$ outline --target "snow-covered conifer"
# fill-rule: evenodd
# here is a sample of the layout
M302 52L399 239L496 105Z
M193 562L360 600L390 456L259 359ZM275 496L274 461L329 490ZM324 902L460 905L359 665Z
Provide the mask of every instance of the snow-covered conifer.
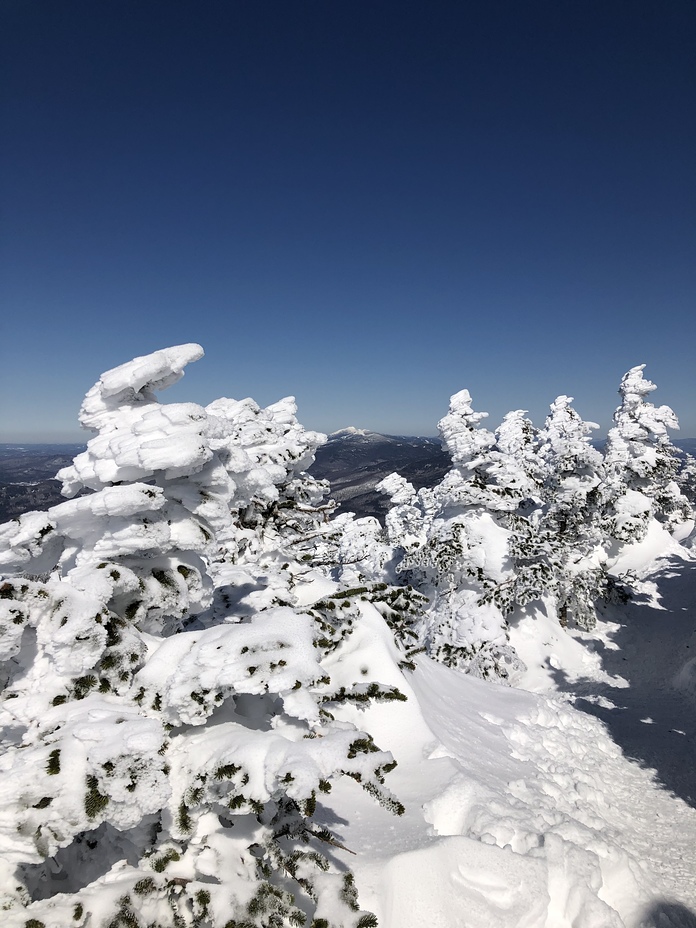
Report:
M693 507L696 506L696 457L687 453L684 457L676 479L682 493L689 501Z
M656 385L643 377L644 364L631 369L624 375L619 390L622 400L614 415L614 427L609 431L605 453L606 485L602 490L609 532L618 541L636 541L644 537L651 517L656 519L671 531L693 518L693 510L676 481L679 465L678 455L670 440L668 429L679 429L677 417L669 406L656 407L645 398L656 389Z
M539 437L538 458L543 475L541 496L543 504L536 518L534 531L537 556L546 563L544 593L552 594L561 624L566 625L569 620L584 628L592 628L596 621L594 602L605 592L606 578L602 545L603 539L597 512L597 493L603 478L603 461L601 453L591 445L589 434L598 427L595 423L583 421L571 405L572 397L561 395L551 404L549 416Z
M198 345L183 345L144 356L106 373L87 395L79 418L96 436L60 476L69 499L44 513L29 513L0 528L0 643L4 752L0 766L1 822L0 906L9 926L150 925L209 928L312 924L369 928L375 917L360 911L352 876L333 870L324 850L337 843L318 811L336 776L348 776L397 814L402 808L382 786L394 759L378 749L368 734L333 718L342 703L403 698L397 689L325 669L324 660L335 660L368 605L314 564L314 540L326 536L323 487L304 473L322 436L301 429L291 397L262 410L254 401L219 400L205 408L191 403L159 404L155 393L179 379L187 363L203 355Z
M439 424L442 439L453 460L453 468L437 486L418 491L395 473L376 487L391 497L393 505L386 517L386 536L394 551L391 561L396 573L384 577L424 596L428 606L420 617L409 609L401 623L390 617L409 654L421 649L437 659L481 677L496 675L506 678L519 661L507 642L507 625L503 611L488 593L509 579L512 565L508 555L509 530L505 527L506 514L517 508L530 491L531 479L524 466L514 455L498 448L495 434L478 426L487 414L474 411L467 389L452 396L449 411ZM513 416L503 427L503 443L527 448L522 418Z

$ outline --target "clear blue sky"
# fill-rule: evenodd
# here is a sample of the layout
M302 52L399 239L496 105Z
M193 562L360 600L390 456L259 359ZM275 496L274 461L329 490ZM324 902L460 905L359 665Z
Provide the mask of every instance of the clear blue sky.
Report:
M158 347L200 341L207 353L164 398L207 402L219 396L252 396L263 404L294 393L304 425L328 431L351 425L392 433L433 434L452 393L466 386L493 427L510 408L526 408L539 425L557 393L574 395L581 415L608 426L622 372L640 362L659 387L652 399L673 406L682 421L681 437L696 436L696 4L691 0L476 0L82 0L4 0L0 11L2 110L1 436L3 440L79 440L75 419L82 396L104 370Z

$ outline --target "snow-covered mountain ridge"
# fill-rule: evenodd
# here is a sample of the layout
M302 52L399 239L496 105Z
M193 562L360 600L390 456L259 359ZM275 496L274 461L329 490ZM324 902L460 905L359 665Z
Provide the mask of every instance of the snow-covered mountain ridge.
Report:
M326 443L318 448L310 472L319 479L327 479L330 484L332 497L337 501L339 512L353 512L359 516L377 516L383 519L388 507L388 499L374 489L378 483L390 473L397 471L407 477L417 488L433 485L444 476L451 465L450 458L439 439L403 436L390 436L368 431L351 428L330 434Z

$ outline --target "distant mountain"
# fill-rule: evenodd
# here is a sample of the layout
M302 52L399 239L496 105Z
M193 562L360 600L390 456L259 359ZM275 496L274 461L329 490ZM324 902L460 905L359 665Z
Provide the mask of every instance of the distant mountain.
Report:
M317 450L315 463L309 471L314 477L330 480L332 497L340 504L336 512L353 512L359 516L373 515L383 521L388 509L388 499L374 490L375 485L386 476L395 471L407 479L418 489L436 485L451 468L451 460L438 438L424 438L408 436L391 436L350 427L331 433L326 444ZM696 439L677 439L674 443L680 451L696 455ZM592 444L603 447L605 439Z
M359 516L373 515L383 519L388 507L388 499L374 490L375 485L388 474L397 471L418 489L438 483L451 467L451 460L438 438L426 438L406 436L390 436L351 427L330 434L327 443L317 450L315 463L309 471L315 478L330 480L332 497L339 503L338 512L350 511Z
M338 512L352 511L359 516L371 515L383 520L388 507L386 498L374 490L375 485L390 473L397 471L418 489L438 483L451 468L451 462L439 439L408 436L391 436L349 426L331 434L325 444L317 450L315 463L309 471L313 476L330 481L333 498L339 503ZM64 499L60 493L60 483L54 479L57 471L68 464L86 446L74 444L0 444L0 524L33 509L44 510ZM682 451L696 456L696 438L676 439L673 443Z
M363 438L367 440L376 440L380 441L386 437L380 433L368 430L361 429L351 426L334 432L329 435L329 441L337 441L346 438Z
M680 450L693 456L696 456L696 438L690 438L688 439L681 439L673 440L673 444L677 446Z
M0 522L5 522L31 510L44 510L64 500L60 492L60 483L54 479L58 470L72 462L73 458L86 447L82 444L0 444Z

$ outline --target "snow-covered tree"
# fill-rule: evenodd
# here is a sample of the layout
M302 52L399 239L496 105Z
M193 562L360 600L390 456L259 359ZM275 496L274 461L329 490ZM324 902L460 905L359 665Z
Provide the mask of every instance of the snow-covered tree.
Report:
M682 493L689 501L693 507L696 506L696 457L688 453L684 455L681 467L676 479Z
M507 617L518 608L542 598L555 611L561 624L591 629L596 622L596 603L612 595L617 583L607 572L608 550L641 538L650 518L658 517L670 527L686 523L693 512L674 481L676 459L665 429L676 425L676 418L666 406L656 409L643 401L654 385L642 380L642 368L634 368L621 384L624 402L615 415L616 425L609 437L607 465L588 437L597 426L581 419L568 396L558 396L540 433L519 409L508 414L494 433L480 426L487 414L474 411L468 390L452 396L449 412L438 425L454 466L438 486L420 491L394 473L377 486L393 501L384 525L388 549L376 534L372 540L372 578L413 588L428 601L424 612L412 608L402 617L386 616L410 655L421 648L433 657L476 674L508 676L517 659L507 644Z
M596 623L595 602L604 595L606 588L605 556L602 546L603 539L597 511L598 488L604 478L602 454L590 444L589 434L598 427L595 423L583 421L571 405L573 398L561 394L552 404L544 428L539 436L538 457L543 475L541 496L543 504L535 524L536 548L548 567L543 592L552 594L561 625L566 625L570 621L587 630Z
M347 775L395 813L402 807L382 786L394 759L377 748L369 734L333 717L340 703L403 698L398 689L363 677L354 681L336 660L365 604L315 565L315 543L327 537L321 485L304 473L322 436L301 429L291 397L262 410L252 401L219 400L205 408L188 402L161 405L155 394L180 378L186 364L203 355L198 345L183 345L139 358L105 373L85 398L79 419L95 434L73 464L59 473L69 501L0 526L0 628L3 752L0 764L0 906L8 926L197 926L201 928L302 925L369 928L375 917L359 910L353 876L332 866L325 851L338 844L319 813L336 777Z
M503 428L503 449L498 447L494 433L478 426L487 414L473 411L470 393L464 389L452 397L448 414L438 423L442 439L452 458L453 468L435 488L418 490L394 473L377 486L392 499L392 507L386 517L386 535L393 552L391 581L399 583L407 593L411 587L428 602L422 614L410 607L397 628L409 655L420 649L445 663L482 677L497 675L504 678L520 663L508 643L505 613L490 593L510 578L512 566L508 551L509 531L505 526L507 515L517 509L530 490L532 480L521 458L509 453L508 447L527 447L525 421L514 413ZM411 602L404 593L406 606Z
M657 386L643 377L644 364L629 370L623 377L619 390L622 400L614 415L614 427L609 431L605 454L606 482L603 494L609 529L612 536L620 541L635 541L644 537L650 520L654 518L671 531L693 518L693 510L676 481L679 465L678 455L670 439L668 429L679 429L677 417L669 406L656 407L645 399Z

